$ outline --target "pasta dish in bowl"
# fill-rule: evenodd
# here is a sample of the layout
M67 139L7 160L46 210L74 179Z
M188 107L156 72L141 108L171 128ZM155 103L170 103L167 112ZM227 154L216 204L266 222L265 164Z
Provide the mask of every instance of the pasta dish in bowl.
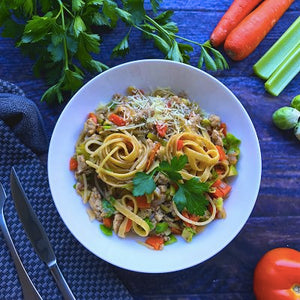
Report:
M57 123L50 144L48 163L50 188L57 208L66 225L77 239L93 253L111 263L130 270L153 273L174 271L192 266L203 261L217 253L233 239L247 221L255 202L260 182L261 163L259 146L256 134L250 119L241 104L228 89L215 79L204 72L182 64L159 60L144 60L121 65L99 75L84 86L67 105Z
M203 112L197 103L193 103L185 96L179 96L167 89L157 89L148 95L134 87L128 87L129 95L115 94L109 104L100 106L95 112L89 113L76 145L76 152L70 160L70 169L75 171L76 182L76 190L85 203L89 203L88 212L92 221L96 219L104 224L100 227L105 235L111 235L113 230L118 236L123 238L131 232L143 237L147 237L145 244L149 249L160 250L165 246L175 242L178 235L190 242L195 234L202 231L203 227L216 219L225 218L226 213L223 207L223 200L230 194L231 186L224 180L237 175L236 165L238 160L240 140L228 132L226 124L221 122L220 117Z

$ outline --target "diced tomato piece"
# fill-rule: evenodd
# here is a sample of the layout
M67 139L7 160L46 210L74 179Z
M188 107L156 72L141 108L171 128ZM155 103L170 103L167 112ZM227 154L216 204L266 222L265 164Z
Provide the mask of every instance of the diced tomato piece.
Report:
M71 171L75 171L76 170L78 166L78 162L77 162L76 158L72 157L71 158L69 162L69 168Z
M88 118L93 120L93 121L96 125L98 122L98 120L96 114L95 114L91 112L90 114L89 112Z
M166 134L168 128L167 124L156 124L156 129L157 131L159 136L164 137Z
M108 228L110 228L108 229L112 228L112 218L110 217L106 217L108 218L103 218L103 225Z

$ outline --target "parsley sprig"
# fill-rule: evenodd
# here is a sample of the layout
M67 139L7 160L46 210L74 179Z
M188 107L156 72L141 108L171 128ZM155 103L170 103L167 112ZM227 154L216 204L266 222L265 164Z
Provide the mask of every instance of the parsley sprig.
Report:
M198 42L188 39L177 34L179 30L177 24L172 21L173 11L168 10L156 15L155 17L150 17L144 9L143 1L123 1L123 9L118 8L118 12L123 21L130 26L135 28L143 32L145 38L153 40L155 45L161 52L165 54L165 58L171 60L186 63L190 63L190 53L194 51L193 44L200 48L200 56L198 62L198 67L201 68L205 65L206 69L214 71L227 69L228 65L225 59L220 52L212 47L209 41L202 44ZM118 45L113 50L114 55L122 55L129 52L129 38L131 30L129 31ZM152 7L154 12L157 13L157 9L160 1L151 1Z
M170 20L174 12L170 10L158 13L159 6L162 0L149 0L153 11L147 14L143 0L124 0L120 1L108 0L0 0L0 25L2 29L1 36L16 39L16 46L21 48L23 52L35 61L33 72L38 77L43 77L50 87L42 96L42 100L48 102L62 102L83 85L86 75L92 72L100 73L109 67L93 57L100 52L102 37L99 29L106 27L114 29L120 19L129 26L128 32L112 51L112 56L123 56L129 53L130 47L130 35L134 29L142 32L145 38L153 40L154 44L168 59L185 63L190 63L190 53L194 51L192 44L198 46L200 53L197 67L201 68L205 65L206 69L215 71L221 69L229 68L226 61L222 55L207 42L201 44L178 35L178 25Z
M156 186L153 177L159 172L168 177L172 184L176 184L178 188L173 198L174 201L179 211L186 209L191 213L200 216L204 214L208 204L208 201L205 196L205 192L209 192L209 184L200 182L198 178L194 177L191 179L184 181L179 171L181 171L188 162L186 154L178 157L173 157L170 163L166 161L161 161L158 167L157 167L148 174L142 172L138 172L133 179L133 196L141 196L145 194L151 194L155 190Z

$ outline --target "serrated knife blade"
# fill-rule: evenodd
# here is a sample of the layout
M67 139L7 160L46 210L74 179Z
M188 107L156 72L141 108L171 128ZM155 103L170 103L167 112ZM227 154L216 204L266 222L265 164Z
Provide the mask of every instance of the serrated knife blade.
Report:
M34 211L26 195L15 170L12 166L10 177L10 182L12 197L14 201L15 205L19 218L30 241L35 251L43 262L47 265L51 272L65 300L66 299L75 299L73 294L63 276L57 264L55 255L52 247L50 243L47 235L42 225Z

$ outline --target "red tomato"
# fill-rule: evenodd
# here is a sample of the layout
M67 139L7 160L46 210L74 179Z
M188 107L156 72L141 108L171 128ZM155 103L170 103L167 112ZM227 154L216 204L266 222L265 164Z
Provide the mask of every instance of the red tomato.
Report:
M277 248L272 250L271 250L264 255L258 263L255 269L254 276L254 291L257 300L300 300L300 252L290 248Z

